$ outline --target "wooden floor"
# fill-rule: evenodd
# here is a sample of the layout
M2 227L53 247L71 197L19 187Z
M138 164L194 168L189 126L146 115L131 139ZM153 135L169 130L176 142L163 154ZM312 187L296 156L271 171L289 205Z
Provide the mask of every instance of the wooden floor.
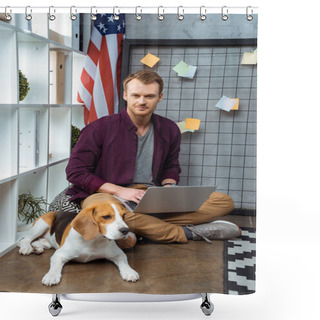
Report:
M224 249L224 241L215 241L211 244L201 241L190 241L186 244L169 244L139 243L132 249L126 251L129 263L140 275L140 280L135 283L125 282L120 276L118 269L112 262L105 260L99 260L83 264L70 262L64 266L61 284L53 287L42 286L41 279L49 269L50 258L54 251L47 249L43 255L20 256L17 247L0 259L0 291L13 292L44 293L56 294L61 293L95 293L122 292L152 294L182 294L208 292L223 293L224 273L223 275L224 263L223 255ZM232 221L243 227L255 227L254 217L227 216L225 220Z

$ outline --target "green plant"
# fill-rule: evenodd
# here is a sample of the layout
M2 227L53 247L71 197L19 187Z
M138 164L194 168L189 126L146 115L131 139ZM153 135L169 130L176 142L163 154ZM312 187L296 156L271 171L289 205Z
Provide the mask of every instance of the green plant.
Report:
M30 89L28 80L24 74L19 69L19 101L22 101L26 96Z
M49 204L45 200L42 196L40 197L34 197L29 190L28 193L24 193L19 195L18 202L18 217L21 222L26 222L27 224L32 222L37 218L46 212L46 210L42 207L44 207Z
M71 151L72 151L79 138L80 134L80 129L73 125L71 127Z

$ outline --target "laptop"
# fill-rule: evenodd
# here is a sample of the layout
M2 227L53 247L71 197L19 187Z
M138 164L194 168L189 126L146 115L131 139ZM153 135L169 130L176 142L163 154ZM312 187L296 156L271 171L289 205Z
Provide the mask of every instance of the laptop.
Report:
M131 211L134 212L150 214L157 213L168 213L191 212L198 210L205 201L207 200L211 193L215 191L216 187L214 186L176 186L172 187L149 187L141 199L139 203L132 201L125 200L119 197L115 196L122 204Z

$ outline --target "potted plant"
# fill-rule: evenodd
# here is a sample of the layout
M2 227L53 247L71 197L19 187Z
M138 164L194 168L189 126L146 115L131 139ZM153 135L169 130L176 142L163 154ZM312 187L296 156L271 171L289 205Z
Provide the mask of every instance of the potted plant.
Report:
M46 212L46 207L48 204L45 199L41 196L42 197L36 197L32 195L30 191L27 192L29 193L24 193L19 195L18 200L18 219L20 222L19 230L17 231L22 231L23 227L24 226L31 223L39 217Z
M80 134L80 129L73 125L71 127L71 151L72 151L79 138Z
M25 100L24 99L28 93L30 89L28 80L24 74L19 69L19 101Z

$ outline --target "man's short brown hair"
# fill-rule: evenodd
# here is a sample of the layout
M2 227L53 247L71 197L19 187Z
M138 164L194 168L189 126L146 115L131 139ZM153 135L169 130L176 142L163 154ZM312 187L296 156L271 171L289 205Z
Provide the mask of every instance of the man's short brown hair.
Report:
M131 80L136 79L140 81L145 84L149 84L155 82L157 82L159 86L159 95L162 93L163 89L163 80L159 75L159 74L153 71L147 70L142 70L130 75L129 75L124 79L123 84L123 89L126 93L127 87L127 85Z

